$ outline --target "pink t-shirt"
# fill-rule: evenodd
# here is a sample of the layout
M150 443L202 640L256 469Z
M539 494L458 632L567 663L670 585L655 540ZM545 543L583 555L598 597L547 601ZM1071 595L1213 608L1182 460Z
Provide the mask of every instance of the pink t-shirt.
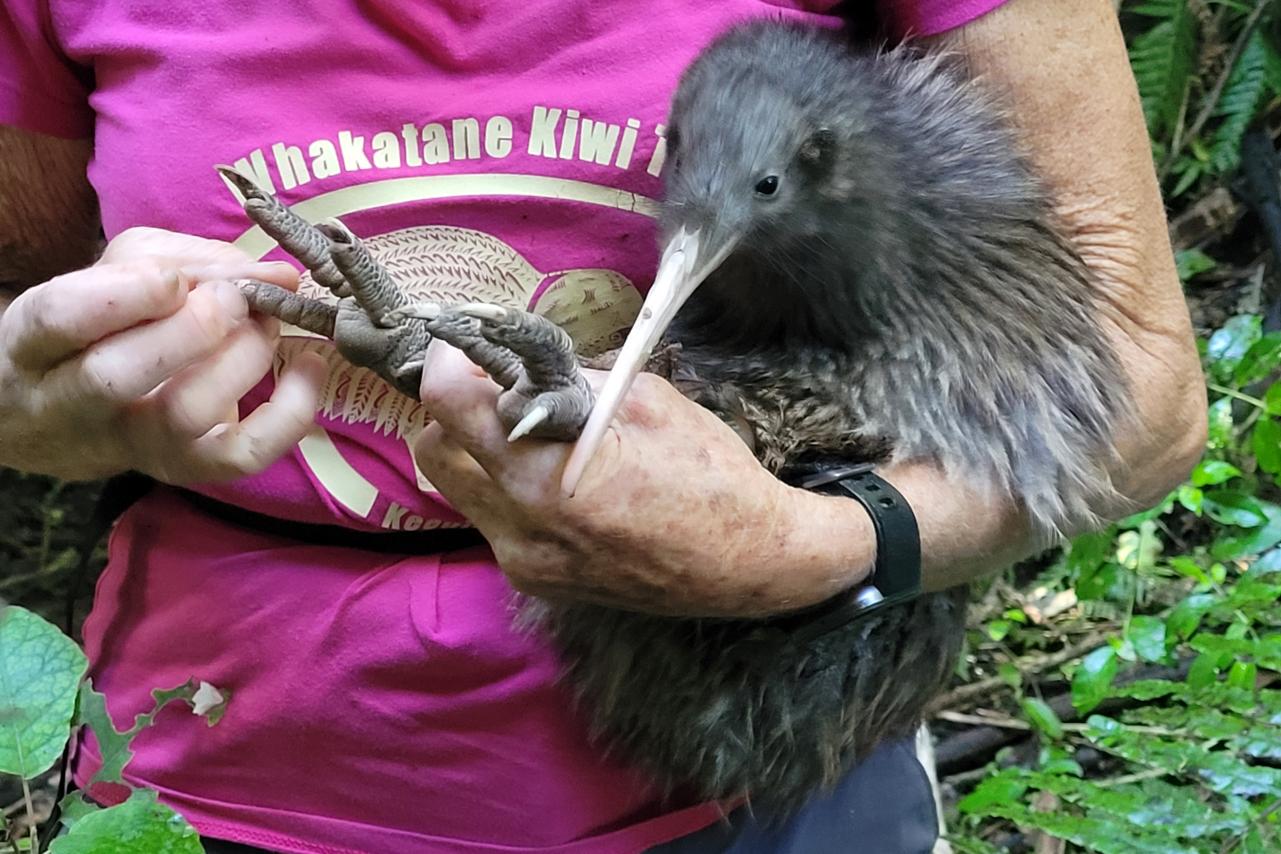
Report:
M158 226L233 241L252 257L284 257L247 219L213 165L238 163L310 219L340 215L417 296L448 301L482 299L531 309L559 321L588 353L615 345L635 314L656 262L653 214L663 156L662 123L678 73L708 40L738 20L769 15L830 25L833 0L716 0L597 3L566 0L316 3L301 0L8 0L0 10L0 120L43 132L96 139L91 171L108 237L132 225ZM720 817L721 805L662 802L641 776L593 751L543 641L511 629L510 591L486 549L404 558L315 546L233 528L160 490L132 509L117 527L85 635L95 678L121 725L150 705L148 692L198 676L234 693L229 713L217 728L172 712L138 738L129 777L155 787L205 834L295 852L633 852L692 831ZM305 350L327 354L332 370L314 430L295 450L259 476L202 492L274 517L373 530L422 531L465 524L414 466L409 449L428 415L368 372L343 363L326 343L288 329L272 373L242 403L248 409L268 398L274 376ZM883 0L893 30L928 35L971 20L1000 1ZM82 755L81 776L97 763L91 742Z

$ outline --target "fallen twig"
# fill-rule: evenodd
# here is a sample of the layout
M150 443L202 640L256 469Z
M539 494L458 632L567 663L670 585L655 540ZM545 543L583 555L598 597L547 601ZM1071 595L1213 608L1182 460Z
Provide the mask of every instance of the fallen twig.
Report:
M1029 656L1014 660L1015 665L1024 675L1038 675L1049 669L1086 655L1104 642L1110 633L1104 632L1096 632L1058 652L1041 656ZM998 675L960 686L939 696L927 707L926 716L936 716L940 712L972 698L983 695L1006 684Z
M998 749L1017 740L1030 729L1030 725L1020 728L995 726L990 720L980 719L982 723L939 742L935 747L937 768L940 776L946 776L958 771L968 770L983 763ZM1113 684L1122 685L1144 679L1165 679L1175 681L1184 679L1192 660L1190 656L1173 667L1149 665L1134 668L1119 676ZM1068 723L1080 717L1073 706L1070 692L1051 697L1047 702L1053 712L1064 724L1065 731L1079 731L1076 726ZM1109 698L1094 711L1104 713L1136 705L1138 701L1122 698ZM1155 734L1168 734L1155 732L1157 728L1147 728Z

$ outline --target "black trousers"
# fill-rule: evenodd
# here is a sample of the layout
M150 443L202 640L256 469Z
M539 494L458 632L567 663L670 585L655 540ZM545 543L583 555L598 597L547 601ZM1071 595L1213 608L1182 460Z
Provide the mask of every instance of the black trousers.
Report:
M935 806L928 779L909 741L890 743L878 749L845 778L832 793L816 798L790 818L777 823L744 807L732 812L726 821L649 850L648 854L929 854L938 836ZM264 849L211 839L203 839L206 854L269 854Z

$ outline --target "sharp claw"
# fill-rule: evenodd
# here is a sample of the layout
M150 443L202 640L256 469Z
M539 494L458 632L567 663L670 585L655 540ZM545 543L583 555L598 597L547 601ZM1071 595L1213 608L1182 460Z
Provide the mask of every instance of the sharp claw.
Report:
M429 321L438 319L443 310L441 304L430 302L422 302L405 306L394 310L387 315L387 319L394 323L409 319L416 319Z
M467 316L482 320L498 323L504 322L508 316L508 310L501 306L485 303L469 303L457 307L457 311Z
M266 198L267 194L263 189L258 186L252 178L242 173L233 167L220 164L214 167L221 176L232 183L246 200Z
M316 224L316 228L331 242L342 245L351 245L355 243L355 236L338 218L330 218Z
M543 405L538 405L525 414L510 432L507 439L510 444L527 435L540 424L547 420L551 414L550 409Z

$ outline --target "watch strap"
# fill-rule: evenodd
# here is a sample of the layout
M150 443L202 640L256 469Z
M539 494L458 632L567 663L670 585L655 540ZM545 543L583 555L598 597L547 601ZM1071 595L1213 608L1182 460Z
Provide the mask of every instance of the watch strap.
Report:
M812 469L796 473L788 479L793 485L810 491L853 498L863 506L871 518L876 538L876 557L872 573L866 580L809 609L770 620L771 626L786 631L796 643L807 643L884 608L912 600L921 594L921 562L919 532L914 513L904 497L890 484L874 472L872 463Z

